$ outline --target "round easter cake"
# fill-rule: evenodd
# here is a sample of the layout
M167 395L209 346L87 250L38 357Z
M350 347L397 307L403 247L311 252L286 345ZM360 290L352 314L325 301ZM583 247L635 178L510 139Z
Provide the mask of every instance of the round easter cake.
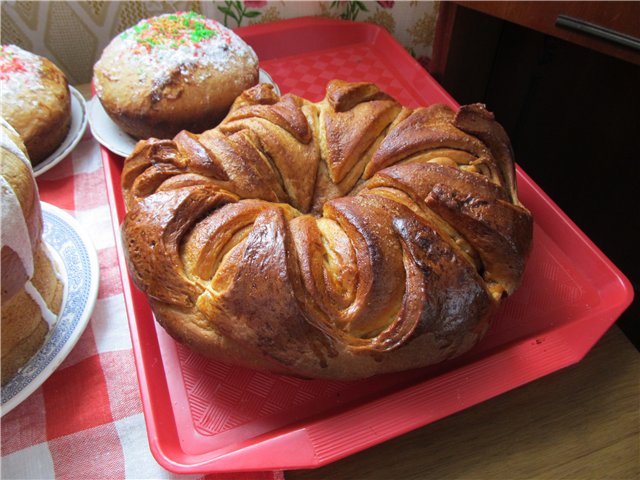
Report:
M19 134L26 147L32 165L37 165L53 153L65 139L69 131L71 123L71 101L67 79L61 70L48 59L24 50L14 45L1 45L0 50L0 93L2 105L2 114L5 119Z
M235 98L244 90L256 84L259 76L258 59L252 48L233 32L214 20L192 12L178 12L142 20L113 39L106 48L94 68L94 86L98 97L108 115L124 131L136 138L171 138L182 130L201 132L216 125L224 118Z

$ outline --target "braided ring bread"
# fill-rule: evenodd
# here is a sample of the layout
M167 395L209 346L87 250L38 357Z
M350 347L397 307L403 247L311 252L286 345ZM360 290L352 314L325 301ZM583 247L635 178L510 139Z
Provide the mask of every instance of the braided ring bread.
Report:
M237 98L225 120L216 128L197 135L182 131L172 140L141 140L123 166L122 185L127 212L121 229L128 262L134 282L148 297L158 322L176 339L205 356L253 368L312 378L353 379L432 364L466 352L485 334L498 303L519 286L531 244L532 216L518 201L511 145L504 130L481 104L462 106L457 113L442 104L408 110L371 83L350 83L334 80L328 84L325 98L316 104L291 94L278 97L269 85L259 84Z

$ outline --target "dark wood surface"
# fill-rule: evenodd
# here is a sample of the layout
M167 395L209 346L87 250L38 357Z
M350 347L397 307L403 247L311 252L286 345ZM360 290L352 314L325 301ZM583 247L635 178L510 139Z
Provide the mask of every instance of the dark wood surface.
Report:
M540 2L534 1L503 2L489 1L461 1L456 3L471 9L565 40L635 64L640 66L640 52L596 37L592 35L557 26L556 21L559 15L565 15L581 20L624 34L640 39L640 2L634 1L602 1L586 2L544 1Z
M319 469L284 472L286 480L345 479L597 479L640 479L640 354L618 328L614 326L596 345L583 361L577 364L434 423Z

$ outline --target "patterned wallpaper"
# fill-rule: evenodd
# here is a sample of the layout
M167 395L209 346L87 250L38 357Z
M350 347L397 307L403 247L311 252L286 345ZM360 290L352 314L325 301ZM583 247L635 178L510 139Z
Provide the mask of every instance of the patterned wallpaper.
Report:
M415 58L424 63L431 55L439 1L293 1L275 0L249 1L207 1L203 0L181 1L100 1L96 0L43 2L33 1L11 1L3 0L1 8L1 40L3 44L12 43L30 51L49 58L63 70L72 84L86 83L91 80L93 66L104 48L115 35L144 18L171 11L192 10L222 22L230 28L295 17L316 15L375 23L387 29Z

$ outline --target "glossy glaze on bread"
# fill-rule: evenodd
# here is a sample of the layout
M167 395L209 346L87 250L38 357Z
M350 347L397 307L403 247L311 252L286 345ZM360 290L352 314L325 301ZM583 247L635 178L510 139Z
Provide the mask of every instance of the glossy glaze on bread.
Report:
M246 366L308 377L351 379L433 364L468 351L485 334L498 303L519 286L531 244L532 216L518 201L511 147L505 132L483 105L462 106L457 113L442 105L406 109L372 84L331 81L324 100L316 104L291 94L278 97L268 85L259 85L241 94L221 126L197 136L183 131L172 140L139 142L122 169L122 188L128 212L121 227L131 274L137 286L147 294L157 319L171 335L206 356Z

